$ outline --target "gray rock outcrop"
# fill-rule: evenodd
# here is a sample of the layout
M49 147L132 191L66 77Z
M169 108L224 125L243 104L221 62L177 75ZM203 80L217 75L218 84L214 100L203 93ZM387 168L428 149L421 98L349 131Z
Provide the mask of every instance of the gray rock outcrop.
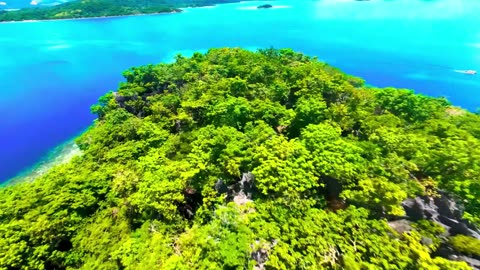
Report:
M232 185L228 185L224 183L222 179L218 179L215 185L215 190L220 194L226 194L226 200L235 202L238 205L243 205L247 203L252 201L252 196L255 188L254 183L254 176L251 172L247 172L242 174L241 180L236 183Z
M480 233L477 228L476 228L466 220L462 219L463 211L462 207L457 204L454 199L444 192L440 192L440 196L436 198L421 196L405 200L402 204L409 219L413 221L417 221L423 219L431 220L443 226L449 235L454 235L461 234L480 239Z

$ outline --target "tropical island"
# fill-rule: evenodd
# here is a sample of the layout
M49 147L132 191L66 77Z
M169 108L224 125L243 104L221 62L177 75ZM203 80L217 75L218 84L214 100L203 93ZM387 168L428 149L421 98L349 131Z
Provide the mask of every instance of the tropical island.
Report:
M73 19L84 18L107 17L148 14L181 12L181 8L206 6L225 3L239 2L236 0L145 0L140 1L132 0L75 0L75 1L63 3L55 6L27 8L13 11L0 11L0 22L13 21L38 20Z
M178 55L174 63L134 67L124 72L125 80L116 91L105 94L91 109L98 117L93 126L75 141L81 153L66 163L56 166L32 182L19 183L0 189L0 269L437 269L441 270L470 269L479 262L480 188L480 116L453 106L445 99L419 95L410 90L367 86L362 79L348 75L316 59L287 49L250 51L224 48L196 54L189 58Z

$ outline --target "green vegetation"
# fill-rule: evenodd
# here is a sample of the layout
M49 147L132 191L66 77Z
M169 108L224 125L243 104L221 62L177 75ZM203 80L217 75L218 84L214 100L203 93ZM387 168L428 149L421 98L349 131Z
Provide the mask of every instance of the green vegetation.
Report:
M94 125L76 141L83 154L54 168L33 182L17 184L0 190L0 269L251 269L255 266L269 269L470 269L465 262L455 262L431 255L438 245L436 237L444 230L431 222L419 221L413 231L400 234L388 227L387 218L405 214L400 204L405 198L421 194L434 194L438 188L448 191L464 203L467 218L478 225L480 220L480 136L480 116L454 108L446 100L418 95L409 90L388 88L379 89L366 86L362 80L345 74L326 64L288 49L253 52L240 49L213 49L205 54L195 53L190 59L178 55L174 63L131 68L123 74L126 79L115 93L105 94L91 110L99 116ZM422 236L435 238L432 245L422 244Z
M456 250L462 253L475 256L480 257L480 240L467 236L461 235L457 235L455 236L450 238L450 242L455 249Z
M176 12L180 12L179 8L186 7L191 7L204 6L232 2L237 2L233 0L144 0L77 0L70 2L64 3L56 6L48 7L25 8L17 11L0 11L0 22L5 21L39 20L54 19L66 19L77 18L100 17L161 13Z

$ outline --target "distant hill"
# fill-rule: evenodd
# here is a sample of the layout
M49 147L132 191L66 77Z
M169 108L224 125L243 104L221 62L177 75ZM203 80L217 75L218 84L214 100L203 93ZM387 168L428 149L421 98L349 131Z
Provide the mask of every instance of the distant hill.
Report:
M0 10L15 10L23 8L34 7L49 7L53 6L72 1L73 0L34 0L36 1L28 0L0 0Z
M179 8L186 7L206 6L211 5L234 2L239 2L234 0L181 0L179 1L169 0L83 0L80 0L49 7L42 7L26 8L15 11L0 11L0 22L11 21L38 20L61 19L87 18L96 17L103 17L144 14L176 12L180 12Z

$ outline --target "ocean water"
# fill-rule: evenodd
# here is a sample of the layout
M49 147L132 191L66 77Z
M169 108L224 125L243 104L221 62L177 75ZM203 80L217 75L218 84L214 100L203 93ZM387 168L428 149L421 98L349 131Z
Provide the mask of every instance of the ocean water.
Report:
M392 86L412 89L424 94L447 97L456 105L472 110L480 107L480 75L472 76L454 72L453 70L480 69L480 1L468 0L376 0L368 1L332 0L302 1L271 1L277 8L258 11L255 7L266 2L244 2L205 8L185 9L185 13L115 18L37 22L6 23L0 24L0 182L8 179L38 162L54 147L79 134L93 122L94 116L90 114L89 107L102 95L110 90L114 90L122 79L121 72L132 66L169 61L178 53L187 55L213 47L242 47L250 49L269 47L287 47L315 56L352 74L365 78L368 83L379 87Z

